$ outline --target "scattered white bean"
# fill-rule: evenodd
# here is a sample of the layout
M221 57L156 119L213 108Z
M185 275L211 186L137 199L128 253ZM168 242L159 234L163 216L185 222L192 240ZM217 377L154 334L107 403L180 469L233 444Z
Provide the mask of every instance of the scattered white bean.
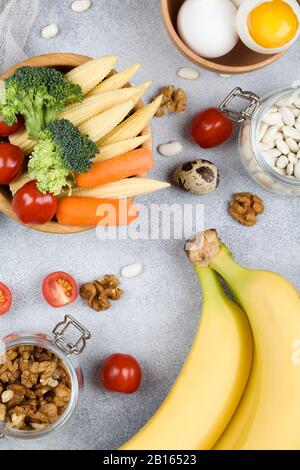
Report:
M199 73L196 69L188 67L183 67L178 70L177 74L180 78L188 80L194 80L198 78L199 78Z
M297 178L295 179L300 179L300 161L297 161L299 162L295 165L294 170L294 176Z
M120 272L122 277L125 278L131 278L136 277L142 273L143 269L143 268L142 264L138 263L134 263L123 267Z
M71 9L76 12L83 12L89 9L91 5L91 1L89 0L77 0L73 2L71 6Z
M223 78L227 78L231 77L231 74L224 74L220 73L219 76L219 77Z
M278 139L275 142L277 148L281 153L282 154L287 155L290 151L290 150L287 144L284 140Z
M288 176L292 176L294 172L294 165L291 163L289 163L287 167L286 172Z
M285 125L286 124L288 126L294 126L295 122L295 117L291 110L287 107L282 107L279 109L279 113Z
M288 158L284 155L282 155L277 159L276 163L276 167L281 169L285 169L288 166L289 162Z
M292 152L288 154L288 158L290 163L294 165L297 163L298 159L296 157L295 153L292 153Z
M289 148L292 152L297 152L298 150L298 146L297 142L293 139L292 138L288 138L287 137L286 142Z
M269 143L274 141L276 133L278 132L278 127L276 126L270 126L266 132L262 140L265 143Z
M271 126L275 125L277 126L281 125L282 121L282 117L281 113L275 112L269 112L263 117L262 121L267 124ZM294 119L294 116L293 117Z
M300 141L300 131L294 128L295 127L287 126L283 126L282 130L285 137L289 137L297 141ZM272 129L271 127L270 129Z
M159 145L158 150L160 154L166 157L169 157L174 156L181 152L183 148L181 143L176 141L172 141L172 142L164 144Z
M48 39L49 39L56 36L58 33L58 27L56 23L52 23L42 28L41 33L42 37Z

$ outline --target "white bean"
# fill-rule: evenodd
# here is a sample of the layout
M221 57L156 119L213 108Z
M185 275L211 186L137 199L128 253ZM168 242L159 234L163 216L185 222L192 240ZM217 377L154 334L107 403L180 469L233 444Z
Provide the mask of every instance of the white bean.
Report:
M123 267L120 272L122 277L125 278L132 278L137 276L141 274L143 270L143 268L142 264L138 263L134 263Z
M274 125L281 125L282 121L282 116L280 113L276 112L269 112L265 114L262 120L265 123L271 126ZM286 123L284 124L288 124L288 125L290 124Z
M177 74L180 78L188 80L194 80L198 78L199 77L199 73L196 69L188 67L183 67L178 70Z
M264 152L273 148L272 145L263 143L262 141L259 145L260 146L260 150L263 152Z
M277 158L281 156L281 154L280 150L279 150L275 148L276 149L267 150L269 151L263 152L264 157L265 156L267 156L271 158Z
M295 123L294 126L297 130L300 130L300 122L299 121Z
M286 168L288 166L289 162L288 158L284 155L282 155L277 159L276 163L276 167L282 169Z
M296 158L299 159L300 159L300 150L299 150L296 155Z
M278 112L278 110L277 106L273 105L275 106L273 106L267 111L273 113L274 112Z
M300 108L300 95L298 94L296 95L294 95L293 100L293 102L296 107L296 108Z
M298 117L300 114L300 109L296 108L291 108L291 110L295 117Z
M298 146L297 142L293 139L292 138L288 138L287 137L286 142L289 148L292 152L297 152L298 150Z
M290 150L287 144L284 140L278 139L275 142L277 148L281 153L282 154L286 155L288 154Z
M73 2L71 6L72 10L76 12L83 12L89 9L91 5L91 1L89 0L77 0Z
M280 114L283 121L287 126L293 126L295 123L295 117L291 110L287 107L281 107L279 110L279 114Z
M293 104L294 98L291 94L290 96L288 96L282 99L275 104L280 107L291 106Z
M289 162L293 164L293 165L297 163L298 159L297 159L295 154L291 152L291 153L288 154L288 156Z
M263 138L268 128L268 124L264 123L261 123L259 131L259 140L260 142Z
M275 167L274 170L278 173L285 176L286 174L286 173L285 169L280 169L282 168Z
M166 157L169 157L174 156L181 152L183 148L181 143L176 141L172 141L172 142L164 144L159 145L158 150L160 154Z
M283 140L284 138L283 134L281 133L283 132L277 132L275 136L275 140L279 140L277 139Z
M272 126L270 127L269 127L264 136L262 140L265 144L266 143L274 142L275 136L278 131L278 127L276 126ZM300 138L299 139L300 141Z
M56 36L58 33L58 27L56 23L52 23L42 28L41 33L42 37L48 39L49 39Z
M298 179L300 179L300 161L297 161L299 162L295 165L294 170L294 176Z
M287 137L289 137L297 141L300 141L300 131L296 129L293 127L287 126L283 126L282 130L284 135ZM271 129L273 128L268 128ZM267 130L267 132L266 135L268 132Z
M294 171L294 165L292 163L288 163L290 164L287 166L286 172L288 176L292 176Z

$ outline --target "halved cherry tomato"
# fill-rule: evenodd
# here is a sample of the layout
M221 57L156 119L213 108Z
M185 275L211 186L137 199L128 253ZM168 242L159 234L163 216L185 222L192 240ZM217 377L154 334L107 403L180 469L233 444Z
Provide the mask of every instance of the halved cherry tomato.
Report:
M56 212L58 203L57 198L50 193L44 194L39 191L36 186L36 182L33 180L27 183L18 190L15 194L12 201L12 207L21 222L25 224L43 224L49 222L54 216Z
M10 126L7 124L5 122L0 115L0 136L8 136L15 132L25 128L24 121L22 117L23 116L18 116L17 121L13 124Z
M4 284L0 282L0 316L3 315L8 312L12 304L12 295L10 289Z
M216 108L210 108L201 112L195 116L191 124L190 131L191 136L196 143L203 148L209 148L217 146L225 142L229 138L233 131L233 125L229 118L223 114Z
M22 168L24 160L24 154L20 148L16 146L6 142L2 142L0 145L0 184L8 184L12 182L16 178L20 172Z
M130 355L117 353L108 357L105 361L100 371L100 379L103 385L107 390L127 394L134 393L139 388L142 377L142 371L140 366L136 359Z
M48 275L44 280L42 286L42 292L45 299L47 303L53 307L58 308L73 302L77 298L78 294L78 290L76 282L73 277L68 274L64 272L53 272Z

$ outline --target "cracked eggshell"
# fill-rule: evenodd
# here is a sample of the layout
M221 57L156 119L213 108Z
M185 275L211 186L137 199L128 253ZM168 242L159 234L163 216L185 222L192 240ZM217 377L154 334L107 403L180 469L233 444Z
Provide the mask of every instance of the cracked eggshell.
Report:
M219 181L219 171L216 165L206 160L197 160L185 163L176 169L173 176L176 183L183 188L189 192L196 195L202 195L207 194L213 191L218 187Z

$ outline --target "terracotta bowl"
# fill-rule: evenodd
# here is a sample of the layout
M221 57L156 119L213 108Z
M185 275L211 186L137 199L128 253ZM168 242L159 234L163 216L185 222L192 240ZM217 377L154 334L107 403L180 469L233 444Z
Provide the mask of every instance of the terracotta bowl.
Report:
M0 80L3 80L13 73L18 67L26 65L35 66L41 66L54 67L65 73L71 69L86 62L91 57L76 54L58 53L48 54L31 58L16 65L0 76ZM88 227L64 226L59 224L55 221L50 222L42 225L25 225L32 229L43 232L60 234L79 233L90 229ZM12 196L7 186L0 186L0 211L12 219L20 223L11 207ZM152 150L152 139L151 126L149 125L142 130L141 135L148 135L151 137L141 146ZM144 104L141 100L136 104L136 109L140 109Z
M189 60L195 64L217 73L232 74L238 74L250 72L264 67L275 61L283 55L283 53L279 53L271 55L263 55L250 50L240 41L238 43L234 49L224 56L216 59L206 59L198 55L189 48L180 38L177 31L177 19L178 11L185 0L161 0L162 14L167 31L174 44L181 53Z

